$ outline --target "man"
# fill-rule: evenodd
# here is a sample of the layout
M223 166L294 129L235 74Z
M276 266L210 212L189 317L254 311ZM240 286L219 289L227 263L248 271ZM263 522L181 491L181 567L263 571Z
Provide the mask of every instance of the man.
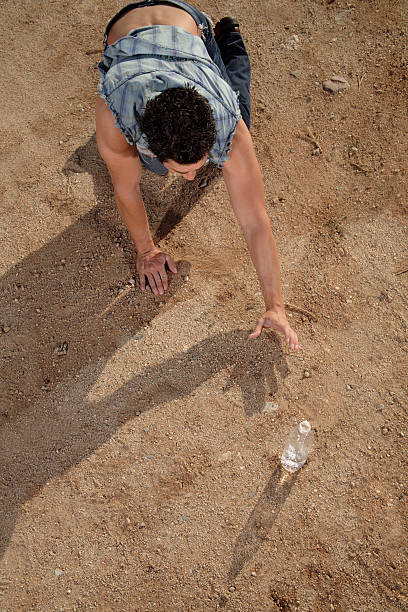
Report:
M298 338L286 319L281 290L278 255L265 207L263 181L249 132L250 112L250 65L237 21L229 17L222 19L215 27L215 40L208 16L182 0L142 0L123 9L111 20L106 29L104 55L99 67L101 78L99 89L102 99L97 102L96 117L98 148L109 169L119 212L130 233L137 250L137 267L142 291L146 286L146 277L154 294L163 294L168 287L167 266L173 273L177 272L173 259L154 245L151 235L139 185L142 172L142 164L157 174L176 172L188 180L193 180L198 170L210 161L222 169L233 209L244 234L262 289L266 310L250 337L258 338L263 328L272 328L282 333L291 349L299 350Z

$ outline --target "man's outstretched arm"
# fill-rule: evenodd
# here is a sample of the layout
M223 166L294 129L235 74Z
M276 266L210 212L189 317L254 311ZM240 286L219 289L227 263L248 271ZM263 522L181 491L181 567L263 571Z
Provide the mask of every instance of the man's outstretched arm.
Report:
M128 144L124 136L115 125L114 116L101 98L97 103L96 110L96 129L98 149L108 168L113 184L116 204L121 217L128 229L137 251L137 269L139 274L141 289L145 289L147 278L154 294L163 294L168 284L166 269L166 263L171 271L175 273L177 270L172 258L155 247L150 231L147 216L140 189L140 181L142 172L141 163L136 149Z
M240 119L232 144L230 159L223 164L223 174L227 187L233 209L246 239L252 260L256 269L265 302L266 311L258 322L255 331L250 337L255 338L259 336L263 328L273 328L283 334L290 348L296 350L300 348L297 336L290 326L285 314L281 288L279 262L276 244L272 234L269 219L266 212L262 174L255 153L251 137L244 122Z

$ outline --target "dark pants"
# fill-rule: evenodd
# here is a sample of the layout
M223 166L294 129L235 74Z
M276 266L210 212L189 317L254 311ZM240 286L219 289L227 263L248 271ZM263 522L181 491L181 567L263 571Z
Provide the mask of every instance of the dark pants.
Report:
M136 8L151 6L162 4L174 6L188 12L196 22L201 32L201 37L211 58L220 70L224 80L228 82L233 90L239 94L238 101L243 121L250 130L250 116L251 110L250 87L251 71L249 58L240 32L232 32L225 35L219 44L214 40L210 18L190 4L182 0L142 0L139 2L127 5L113 17L107 26L104 39L105 47L108 33L115 22L128 12ZM142 162L151 170L159 174L166 174L168 170L157 160L140 155Z

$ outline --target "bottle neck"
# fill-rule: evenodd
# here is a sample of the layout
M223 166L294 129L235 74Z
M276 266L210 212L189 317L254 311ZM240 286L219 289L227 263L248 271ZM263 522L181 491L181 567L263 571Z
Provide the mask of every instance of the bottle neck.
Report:
M311 430L311 426L309 422L307 421L302 421L299 425L298 431L301 439L304 440Z

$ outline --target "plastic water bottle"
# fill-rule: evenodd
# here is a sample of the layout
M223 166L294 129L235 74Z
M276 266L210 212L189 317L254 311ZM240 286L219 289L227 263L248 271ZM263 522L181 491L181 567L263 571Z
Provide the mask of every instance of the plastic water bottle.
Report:
M282 454L281 461L283 468L290 472L295 472L303 466L306 461L308 454L313 442L313 434L310 423L305 420L300 423L290 434Z

